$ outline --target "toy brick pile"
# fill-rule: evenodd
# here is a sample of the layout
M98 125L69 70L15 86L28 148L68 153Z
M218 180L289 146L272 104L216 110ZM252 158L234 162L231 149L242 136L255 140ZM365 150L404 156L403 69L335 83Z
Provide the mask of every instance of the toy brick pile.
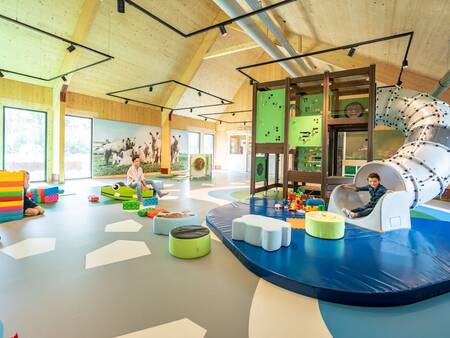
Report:
M28 193L27 191L27 196L35 202L37 203L41 203L48 204L57 202L59 198L59 190L57 186L53 186L55 187L41 187L30 189Z
M4 222L8 221L21 219L23 216L23 206L24 172L14 172L0 171L0 222Z

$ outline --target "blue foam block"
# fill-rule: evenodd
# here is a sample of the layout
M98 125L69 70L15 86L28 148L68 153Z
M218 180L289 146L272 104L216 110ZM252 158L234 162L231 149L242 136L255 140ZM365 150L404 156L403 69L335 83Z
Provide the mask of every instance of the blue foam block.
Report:
M143 206L149 206L158 205L158 199L155 195L154 197L146 198L143 199Z

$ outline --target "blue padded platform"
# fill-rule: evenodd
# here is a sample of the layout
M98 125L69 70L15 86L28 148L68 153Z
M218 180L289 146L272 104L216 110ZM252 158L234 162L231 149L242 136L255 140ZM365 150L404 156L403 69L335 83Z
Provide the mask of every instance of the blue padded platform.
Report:
M412 230L399 230L382 234L346 224L346 233L342 240L324 240L309 236L302 230L292 230L291 245L274 252L268 252L244 242L231 240L231 223L233 219L246 214L257 214L285 220L293 215L290 211L274 209L274 200L253 198L247 202L234 202L211 210L205 218L208 224L242 263L254 273L275 284L295 292L323 300L345 304L369 306L394 306L412 303L450 291L450 222L412 218Z

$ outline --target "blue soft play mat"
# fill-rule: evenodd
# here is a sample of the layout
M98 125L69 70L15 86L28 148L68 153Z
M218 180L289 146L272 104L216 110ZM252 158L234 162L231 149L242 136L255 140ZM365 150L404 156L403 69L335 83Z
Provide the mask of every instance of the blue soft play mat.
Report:
M309 236L302 230L293 230L291 245L274 252L268 252L244 242L231 240L231 223L233 219L246 214L256 214L283 219L291 217L289 211L274 209L274 200L253 198L247 202L236 202L213 209L207 214L207 222L240 261L256 274L273 283L290 290L309 296L328 301L346 304L373 306L392 306L412 303L450 291L450 222L413 217L411 230L399 230L382 234L346 224L345 238L338 240L323 240Z

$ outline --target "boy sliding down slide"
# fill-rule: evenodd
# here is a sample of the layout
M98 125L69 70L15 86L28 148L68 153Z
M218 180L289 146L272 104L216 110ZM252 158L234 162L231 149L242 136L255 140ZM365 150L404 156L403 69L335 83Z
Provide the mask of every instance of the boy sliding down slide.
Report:
M385 194L387 189L382 185L380 183L380 176L376 173L370 173L368 176L368 185L361 187L357 187L353 185L343 185L344 188L350 189L358 192L361 191L368 191L370 195L371 199L367 204L362 207L350 210L343 208L342 211L348 218L355 218L362 217L366 216L370 214L380 198Z
M138 200L142 202L142 189L149 189L145 180L142 168L140 166L140 161L139 156L132 156L132 165L129 169L127 173L127 185L132 188L136 189ZM168 194L164 193L156 189L156 185L150 180L149 183L160 198Z
M43 215L45 211L42 207L39 206L30 199L26 194L26 192L29 187L29 182L30 176L28 171L23 170L22 172L23 172L25 177L24 184L24 215L27 216L32 216Z

